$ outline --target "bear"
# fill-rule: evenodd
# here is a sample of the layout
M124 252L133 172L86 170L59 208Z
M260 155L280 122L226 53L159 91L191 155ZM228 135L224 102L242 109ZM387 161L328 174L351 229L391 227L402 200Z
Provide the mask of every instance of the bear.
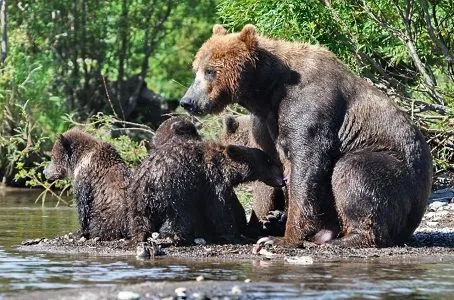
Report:
M230 33L220 25L213 26L213 35L198 49L193 62L194 80L180 101L180 105L191 114L202 115L221 112L228 104L237 103L256 117L261 128L266 128L273 144L282 157L288 161L288 212L284 238L267 239L280 245L292 247L302 246L305 240L312 240L320 244L328 243L346 247L384 247L401 244L409 239L422 219L431 187L433 167L430 151L422 133L397 106L391 99L372 85L352 72L331 52L321 46L296 41L290 42L259 35L253 25L247 24L240 32Z
M157 130L155 137L166 136L165 140L159 138L154 141L154 149L135 171L128 190L130 231L134 242L145 242L152 232L159 232L162 237L170 237L175 245L191 244L195 238L203 238L210 242L241 242L246 225L245 213L234 192L233 188L240 183L257 180L276 186L282 186L284 182L280 167L273 162L266 153L258 149L231 145L225 146L220 143L200 141L198 134L193 136L189 134L181 136L180 128L185 128L185 132L197 133L194 125L180 116L166 120Z
M51 163L42 171L48 180L64 179L68 177L72 178L80 228L79 232L81 236L88 239L97 237L101 240L115 240L129 237L129 229L127 217L126 193L131 177L131 171L127 165L113 146L97 139L77 128L73 128L59 136L55 142L51 154Z
M191 121L184 117L179 116L175 117L172 117L164 121L158 128L154 133L153 142L153 147L159 147L170 141L170 142L174 142L176 140L183 142L191 140L201 141L201 137L198 132L195 126Z
M286 216L285 209L285 198L283 189L279 188L271 187L259 181L257 181L252 184L253 193L252 208L251 216L248 223L248 236L269 235L283 235L285 230L285 220ZM267 149L261 149L260 145L256 142L252 133L252 129L254 117L250 115L242 115L237 117L227 116L223 119L223 127L220 137L220 141L225 144L229 144L240 145L250 147L255 147L265 151Z

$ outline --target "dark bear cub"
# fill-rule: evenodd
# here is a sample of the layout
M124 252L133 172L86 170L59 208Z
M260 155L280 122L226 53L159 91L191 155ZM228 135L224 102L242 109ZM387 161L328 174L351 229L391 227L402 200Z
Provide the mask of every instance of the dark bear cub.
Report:
M194 238L201 237L211 242L240 242L246 223L245 213L234 192L233 188L240 183L249 181L260 180L272 186L283 186L283 179L279 166L275 165L265 153L258 149L208 142L201 141L193 124L183 117L167 119L157 130L156 137L166 136L166 139L157 139L154 143L155 148L135 171L128 194L131 199L130 220L132 236L135 241L144 241L154 232L159 232L164 236L170 236L176 245L192 243Z
M43 172L46 178L50 180L61 179L72 176L80 227L80 234L86 238L98 237L102 240L111 240L123 238L127 238L129 228L127 224L126 212L127 208L125 194L131 176L130 170L114 148L109 144L101 141L78 129L72 129L59 136L52 149L51 162Z
M283 235L285 230L285 221L286 217L285 208L285 198L283 189L269 186L259 181L252 183L253 193L252 210L251 217L248 223L248 234L252 236L263 235ZM254 117L250 115L243 115L238 117L228 116L224 118L220 141L225 144L229 144L240 145L250 147L255 147L265 151L262 147L267 148L265 144L259 142L253 135ZM266 133L259 135L263 138ZM261 128L256 128L257 132Z

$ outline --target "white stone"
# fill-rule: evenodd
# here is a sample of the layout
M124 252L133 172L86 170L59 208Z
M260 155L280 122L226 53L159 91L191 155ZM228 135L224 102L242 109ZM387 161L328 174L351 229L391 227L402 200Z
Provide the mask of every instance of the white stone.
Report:
M117 299L122 300L131 300L140 299L140 294L130 291L120 291L118 294Z
M430 221L432 222L427 222L427 226L437 226L439 222L438 222Z
M197 276L196 278L196 282L197 280L199 282L204 280L204 277L200 275L201 276Z
M200 245L206 245L206 243L205 239L201 238L195 238L194 241L195 244Z
M160 235L158 232L153 232L151 236L153 240L154 239L158 239Z
M447 202L441 201L435 201L430 204L429 205L429 210L434 211L435 211L442 207L447 205Z
M242 291L239 286L233 286L231 292L232 295L241 295Z
M308 256L298 256L296 257L285 257L285 261L288 263L292 264L305 265L309 265L314 263L314 261L312 257Z
M175 293L177 297L186 297L186 290L188 290L184 287L180 287L175 289Z

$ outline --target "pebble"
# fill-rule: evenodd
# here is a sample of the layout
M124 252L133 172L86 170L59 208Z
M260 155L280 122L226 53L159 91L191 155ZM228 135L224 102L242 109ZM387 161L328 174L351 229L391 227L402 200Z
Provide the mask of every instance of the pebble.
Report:
M206 245L206 243L205 239L201 238L195 238L194 241L195 244L200 245Z
M439 222L429 221L431 222L427 222L427 226L436 226L440 223Z
M120 291L118 294L117 299L124 300L131 300L140 299L140 294L130 291Z
M184 287L180 287L175 289L175 293L177 297L186 297L186 290L188 290Z
M296 257L285 257L285 261L288 263L292 264L305 265L309 265L314 263L314 261L312 257L308 256L298 256Z
M85 242L87 239L86 238L82 236L79 240L79 242Z
M151 236L153 239L158 239L160 235L158 232L153 232Z
M99 241L100 238L98 237L94 237L92 240L95 242Z
M233 286L231 292L232 295L241 295L242 291L239 286Z
M250 283L251 281L252 280L248 278L243 281L246 283Z
M200 275L201 276L197 276L196 279L196 281L201 282L199 281L204 281L204 277Z
M272 258L277 255L273 253L264 248L263 248L259 250L258 254L266 257L267 258Z
M429 205L429 210L434 211L436 211L444 206L446 206L448 203L444 201L435 201L430 204Z
M193 293L191 296L191 299L200 300L210 299L202 293L195 292L197 293Z
M144 244L146 243L139 243L136 248L136 257L140 259L149 259L151 256L150 249Z

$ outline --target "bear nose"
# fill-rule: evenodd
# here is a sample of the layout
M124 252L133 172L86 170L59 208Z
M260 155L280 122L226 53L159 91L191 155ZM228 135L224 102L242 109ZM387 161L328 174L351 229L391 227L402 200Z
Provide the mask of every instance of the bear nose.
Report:
M192 98L188 97L183 97L180 101L180 105L186 110L190 112L192 112L194 108L194 102Z

